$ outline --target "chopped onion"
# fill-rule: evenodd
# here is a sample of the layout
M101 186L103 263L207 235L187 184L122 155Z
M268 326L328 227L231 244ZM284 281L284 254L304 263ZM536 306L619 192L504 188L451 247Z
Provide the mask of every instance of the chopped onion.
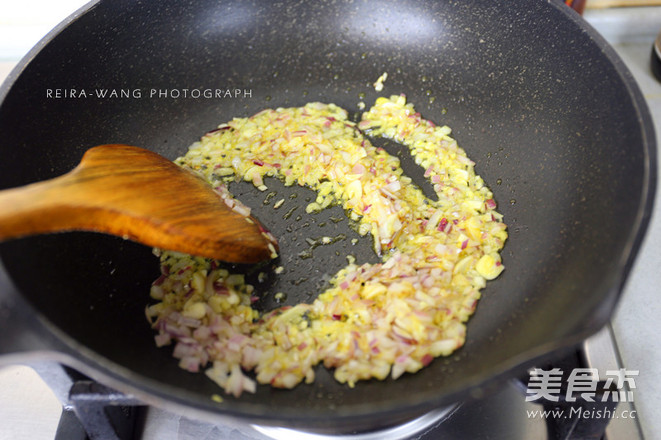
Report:
M358 380L396 378L428 366L435 357L448 355L465 343L465 322L475 310L481 287L504 270L498 253L508 236L492 194L473 170L474 163L450 136L450 129L424 120L403 95L379 99L357 124L349 120L347 111L331 104L312 103L300 108L267 109L249 118L236 118L200 139L178 163L196 171L213 184L220 198L235 212L248 217L251 209L232 196L223 182L242 179L265 191L264 176L279 176L288 185L308 186L318 192L318 199L307 208L315 212L336 203L346 209L361 235L371 234L380 263L360 265L352 256L343 270L331 277L330 287L311 303L285 306L260 314L252 306L261 298L241 274L233 274L217 262L166 251L156 253L161 260L161 275L151 286L151 297L159 302L148 307L145 315L157 333L154 341L158 347L174 343L173 354L182 368L195 373L212 361L205 374L228 393L236 396L256 390L256 382L289 389L303 381L312 383L318 362L335 370L334 378L352 387ZM408 148L434 189L438 200L428 199L403 173L398 159L370 143L361 130L399 142ZM262 228L263 235L274 242L274 236ZM256 381L246 375L253 371Z

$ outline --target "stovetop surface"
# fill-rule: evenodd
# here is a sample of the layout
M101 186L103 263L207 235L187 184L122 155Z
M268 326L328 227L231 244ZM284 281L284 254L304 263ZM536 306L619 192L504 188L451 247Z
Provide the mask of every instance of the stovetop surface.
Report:
M238 440L388 440L485 439L534 440L583 440L599 438L637 440L642 438L631 401L622 398L625 394L618 393L618 404L605 399L615 387L591 381L595 386L592 393L581 386L580 392L570 392L573 372L593 367L600 375L620 368L613 346L610 326L575 350L538 367L543 371L558 371L558 390L530 385L536 380L527 374L473 394L461 401L427 412L412 420L391 426L376 426L370 432L355 432L340 422L322 433L278 426L258 426L247 420L215 416L211 420L189 413L185 417L179 413L143 405L136 399L95 382L68 367L52 362L32 365L66 404L57 429L55 440L87 440L86 431L98 439L121 440L229 439ZM540 393L546 393L546 397L540 399Z

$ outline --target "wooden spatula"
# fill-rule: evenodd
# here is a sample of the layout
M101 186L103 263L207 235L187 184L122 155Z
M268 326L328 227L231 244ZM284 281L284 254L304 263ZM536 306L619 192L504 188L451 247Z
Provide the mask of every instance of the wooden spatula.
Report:
M63 176L17 188L0 191L0 240L51 232L77 230L97 231L123 237L151 246L236 263L252 263L274 257L277 251L277 243L254 218L245 216L232 210L214 190L200 177L149 150L125 145L102 145L88 150L77 167Z

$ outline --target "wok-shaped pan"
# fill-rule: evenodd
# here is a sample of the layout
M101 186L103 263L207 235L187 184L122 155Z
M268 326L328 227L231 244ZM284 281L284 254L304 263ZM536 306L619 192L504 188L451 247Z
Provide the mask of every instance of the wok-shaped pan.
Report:
M0 91L0 188L12 187L62 174L76 165L84 150L96 144L125 143L148 147L174 160L203 134L235 116L248 116L266 107L295 106L312 101L333 102L357 114L359 100L371 105L378 94L371 85L384 71L389 75L382 95L405 93L425 118L449 126L494 194L511 234L502 253L506 271L488 286L469 325L466 345L448 358L440 358L418 373L393 380L362 382L353 389L337 383L320 367L316 383L285 391L260 386L256 393L215 402L209 397L220 390L203 375L180 370L169 348L157 349L144 315L150 283L158 276L158 262L144 246L93 233L72 233L35 237L2 244L0 351L15 354L4 360L24 359L27 353L51 356L149 402L209 414L245 417L263 423L314 428L340 424L359 429L401 419L452 401L490 382L511 376L538 359L571 346L599 329L610 317L647 225L656 181L655 140L649 113L631 75L599 35L560 2L487 0L456 1L250 2L215 1L100 1L70 18L25 58ZM237 186L262 221L280 237L289 278L270 277L270 290L289 286L289 303L307 300L345 261L343 254L352 253L361 261L376 261L368 239L351 248L349 237L334 248L316 248L312 259L293 258L300 251L290 238L337 234L346 222L328 222L333 211L297 221L261 203L264 197ZM192 97L192 89L232 91L232 96ZM114 90L119 96L96 97L99 89ZM415 175L415 165L403 154L402 163ZM293 190L270 183L285 198ZM266 309L277 304L267 298L260 306Z

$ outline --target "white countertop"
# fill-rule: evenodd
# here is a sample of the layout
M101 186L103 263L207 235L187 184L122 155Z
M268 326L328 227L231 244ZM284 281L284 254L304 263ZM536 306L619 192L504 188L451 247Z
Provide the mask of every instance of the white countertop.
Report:
M661 438L661 420L657 417L661 399L661 382L657 373L661 373L661 296L659 292L661 281L661 189L657 189L655 208L649 230L612 322L619 350L625 367L641 373L637 376L634 402L646 439ZM585 17L613 46L634 75L649 105L655 124L657 136L661 137L661 85L652 75L649 69L649 60L652 42L661 28L661 6L612 10L586 10ZM28 438L35 440L53 439L61 411L60 403L35 373L27 367L17 366L0 369L0 421L0 440L10 440ZM44 1L36 24L17 32L16 26L26 22L29 13L42 0L32 0L0 7L0 83L19 59L51 28L86 2L82 0L58 1L56 12L46 6L54 3ZM21 42L11 45L6 37L10 35L22 38ZM12 23L7 17L19 17Z
M631 370L640 370L635 382L634 402L646 439L661 439L661 420L658 416L661 403L661 383L658 378L661 371L661 320L661 296L659 290L661 283L661 200L661 188L657 188L655 205L648 232L627 283L612 322L617 345L624 366ZM614 17L610 11L587 11L585 17L611 44L633 74L647 102L655 124L657 144L661 146L661 85L650 72L650 59L653 40L661 30L661 7L644 8L632 8L618 11L627 17ZM658 163L661 170L661 155Z

